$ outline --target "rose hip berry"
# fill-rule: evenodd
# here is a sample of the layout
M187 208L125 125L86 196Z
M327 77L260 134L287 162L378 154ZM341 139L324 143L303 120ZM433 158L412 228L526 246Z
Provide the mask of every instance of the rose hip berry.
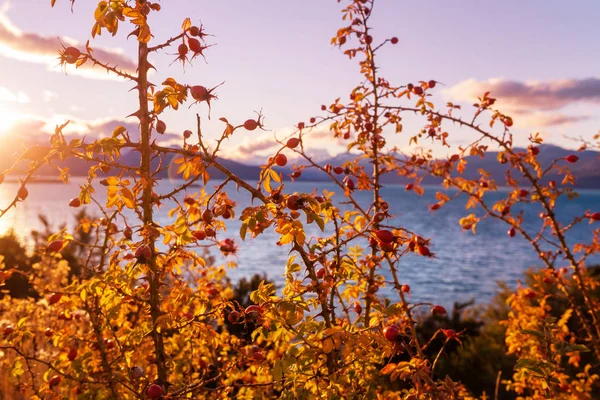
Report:
M400 331L398 326L394 324L392 324L384 329L383 332L384 336L387 340L391 342L395 342L398 339Z

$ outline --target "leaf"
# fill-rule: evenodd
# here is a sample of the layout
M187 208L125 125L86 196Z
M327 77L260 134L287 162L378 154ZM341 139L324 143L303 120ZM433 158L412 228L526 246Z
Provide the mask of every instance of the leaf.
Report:
M521 330L521 333L535 336L539 338L543 338L544 336L542 332L535 330L528 329L525 329Z
M243 222L240 229L240 236L242 240L245 240L246 235L248 226L247 222Z
M190 18L187 18L183 21L182 26L182 30L185 31L186 31L192 26Z
M382 370L379 372L384 375L388 375L390 373L396 368L396 364L394 363L390 363L383 367Z
M17 328L21 328L23 326L27 319L27 317L24 317L20 319L17 324Z
M575 351L580 352L588 352L590 351L588 347L584 345L578 344L571 344L564 347L564 349L565 352L571 352Z

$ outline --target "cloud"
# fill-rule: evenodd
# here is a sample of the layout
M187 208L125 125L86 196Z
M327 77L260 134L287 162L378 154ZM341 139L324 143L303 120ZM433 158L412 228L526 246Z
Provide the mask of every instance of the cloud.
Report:
M268 150L275 149L279 144L271 137L265 137L258 140L253 140L240 145L235 150L242 156L254 155L256 153Z
M490 96L497 99L496 105L508 114L516 114L520 116L514 120L517 125L530 127L539 126L545 127L561 125L583 121L592 118L588 116L578 116L561 114L555 112L575 103L600 103L600 78L594 78L553 80L547 81L527 81L523 82L501 78L493 78L486 81L479 81L472 79L465 80L449 88L444 90L444 95L454 101L474 102L486 92L491 92Z
M567 125L585 121L591 119L591 116L574 116L561 114L553 112L513 112L517 115L515 118L520 126L531 128L540 127L545 127Z
M491 91L491 96L498 99L501 104L513 108L531 108L543 110L556 110L564 107L574 102L583 102L600 103L600 79L596 78L556 80L548 81L532 81L522 82L498 78L494 78L487 81L478 81L471 79L463 81L445 90L446 94L455 100L468 101L474 101L486 91Z
M110 137L115 129L119 126L125 127L132 141L139 141L139 133L138 124L134 119L128 120L117 118L109 118L93 120L84 120L69 115L55 114L49 118L33 115L20 115L7 129L0 138L4 144L11 141L11 146L21 149L36 143L47 143L49 137L55 130L56 126L64 124L67 120L71 122L62 130L67 140L85 137L88 143L99 138ZM157 135L154 131L154 137L159 145L174 144L183 144L182 135L168 132L162 135ZM6 147L1 144L0 147Z
M58 97L58 94L49 90L44 90L43 95L43 101L45 102L49 102L53 99Z
M259 164L264 163L281 145L277 143L272 134L266 132L259 136L253 136L244 140L235 148L228 152L227 157L237 160ZM339 153L345 150L344 140L340 138L334 138L331 132L323 130L315 130L306 133L304 136L304 147L309 155L317 157L319 160L330 157L331 152ZM296 132L296 128L288 127L277 131L276 137L284 142ZM296 158L295 153L291 152L285 152L292 161Z
M73 39L66 37L60 38L40 35L36 33L24 32L14 25L6 15L8 8L5 3L4 7L0 8L0 55L28 62L39 63L47 65L49 70L57 72L61 71L58 60L58 50L62 48L61 42L66 46L74 46L83 51L84 46ZM136 63L121 50L115 49L94 48L94 56L103 62L113 66L117 65L120 70L131 74L135 73ZM113 74L108 74L103 68L98 66L94 67L90 61L78 68L68 65L67 72L80 76L93 79L119 79Z
M20 91L15 93L11 92L8 88L0 87L0 102L8 102L25 103L29 103L30 99L25 93Z

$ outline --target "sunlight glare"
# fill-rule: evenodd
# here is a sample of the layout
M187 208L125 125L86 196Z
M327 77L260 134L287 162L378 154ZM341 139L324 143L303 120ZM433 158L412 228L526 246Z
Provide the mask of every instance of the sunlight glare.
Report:
M0 135L3 135L7 133L12 125L17 121L18 117L15 113L8 109L0 107Z

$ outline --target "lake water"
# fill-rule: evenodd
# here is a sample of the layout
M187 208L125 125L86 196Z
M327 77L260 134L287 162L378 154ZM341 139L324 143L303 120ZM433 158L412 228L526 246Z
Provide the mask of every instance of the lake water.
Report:
M508 226L500 221L486 220L477 225L477 235L463 231L457 223L460 218L472 212L464 210L465 200L457 199L432 214L427 205L435 202L434 196L439 187L426 187L424 196L420 197L399 186L388 186L383 189L383 197L390 203L390 211L395 217L389 224L404 227L423 236L432 238L431 250L437 255L434 259L415 256L404 256L400 271L401 282L411 285L412 301L429 301L450 306L455 301L463 301L475 298L478 303L486 303L497 291L497 281L505 281L513 287L526 269L540 266L537 256L529 244L519 237L509 238L506 233ZM74 219L68 216L76 211L68 206L69 200L77 195L82 178L73 178L69 184L37 183L28 185L29 195L27 201L19 204L0 220L0 234L14 228L18 236L26 238L30 230L41 227L37 216L42 213L56 226L62 223L72 224ZM229 271L232 280L258 272L263 272L278 284L282 283L289 248L276 246L279 235L270 229L256 239L249 239L241 243L239 237L238 267ZM600 211L600 190L580 190L580 197L572 201L563 198L557 205L557 214L566 222L588 210ZM294 191L311 193L315 188L339 192L332 184L320 182L287 182L286 193ZM585 222L573 229L568 236L569 242L590 241L593 226ZM525 211L525 228L535 229L541 226L538 216L540 209L527 204ZM18 187L17 183L5 182L0 187L0 206L7 206ZM231 198L238 202L238 214L242 207L249 204L251 198L243 191L237 192L233 185L227 190ZM156 192L164 193L175 186L174 182L162 180ZM168 223L168 205L160 209L157 218L159 222ZM240 221L228 221L228 229L234 237L239 231ZM320 232L315 224L307 225L307 237L318 236ZM360 203L369 204L371 193L355 193ZM507 194L501 191L487 195L488 201L503 197ZM100 214L93 206L88 206L92 214ZM383 293L396 298L388 289L382 289ZM600 264L600 256L589 261ZM191 188L189 192L197 192L199 188ZM210 188L218 182L209 182Z

